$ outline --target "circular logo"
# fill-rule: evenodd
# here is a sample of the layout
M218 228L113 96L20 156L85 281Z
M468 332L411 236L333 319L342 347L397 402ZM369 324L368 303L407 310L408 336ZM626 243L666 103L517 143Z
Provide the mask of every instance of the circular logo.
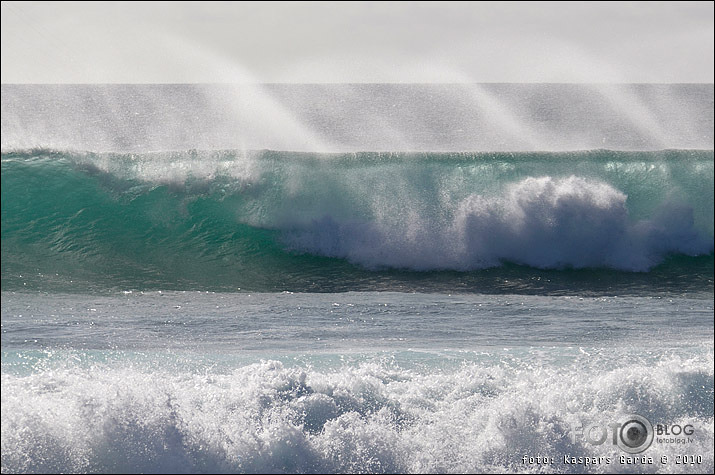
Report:
M621 426L618 434L617 443L622 450L628 453L634 454L644 452L651 444L654 437L654 433L652 425L646 418L639 415L630 415L627 419Z

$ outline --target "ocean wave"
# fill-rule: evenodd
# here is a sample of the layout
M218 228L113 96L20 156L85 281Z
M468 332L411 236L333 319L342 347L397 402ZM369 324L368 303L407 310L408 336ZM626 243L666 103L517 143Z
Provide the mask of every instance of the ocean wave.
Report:
M197 272L224 276L232 267L254 274L262 268L300 267L300 254L343 259L363 269L447 270L470 271L512 263L542 269L608 268L623 271L648 271L671 255L706 256L713 252L713 151L616 152L603 150L566 153L412 153L317 154L281 152L197 151L132 154L103 154L42 149L7 151L2 158L2 205L3 283L10 276L66 272L85 273L97 268L125 283L154 276L191 282Z

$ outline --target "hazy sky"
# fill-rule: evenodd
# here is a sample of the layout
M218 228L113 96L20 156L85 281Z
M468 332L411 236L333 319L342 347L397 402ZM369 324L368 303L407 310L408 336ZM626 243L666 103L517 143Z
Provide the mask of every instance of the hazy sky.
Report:
M2 27L1 82L7 83L344 82L713 82L713 2L554 2L328 3L110 2L3 2Z

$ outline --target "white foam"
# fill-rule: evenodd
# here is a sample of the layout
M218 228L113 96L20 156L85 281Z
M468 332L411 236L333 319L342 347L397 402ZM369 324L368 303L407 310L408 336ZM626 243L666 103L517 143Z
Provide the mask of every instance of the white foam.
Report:
M712 348L696 356L677 356L664 353L653 362L625 354L597 354L560 365L539 364L539 358L497 357L490 363L469 363L457 368L406 369L384 362L366 362L341 368L318 370L267 361L226 371L170 371L126 364L84 366L71 362L23 376L2 374L2 472L113 472L409 472L540 471L541 467L521 464L522 455L577 456L617 456L623 453L615 445L592 445L581 439L571 440L572 424L607 424L631 413L643 414L654 423L691 424L696 430L689 445L653 444L646 454L656 457L695 452L704 458L698 469L705 472L713 470ZM627 467L616 463L599 469L650 471L652 467ZM557 463L554 468L574 472L589 471L584 467L565 467Z
M695 228L692 208L685 205L667 202L662 204L652 218L634 222L629 216L626 195L605 182L576 176L561 178L544 176L526 178L507 185L496 195L472 194L437 216L409 208L409 203L375 203L375 220L361 221L329 215L311 222L289 236L288 243L293 248L332 257L341 257L370 268L392 267L422 270L437 269L471 270L493 266L505 261L542 268L566 268L605 267L633 271L645 271L657 264L669 253L695 255L712 252L713 241Z

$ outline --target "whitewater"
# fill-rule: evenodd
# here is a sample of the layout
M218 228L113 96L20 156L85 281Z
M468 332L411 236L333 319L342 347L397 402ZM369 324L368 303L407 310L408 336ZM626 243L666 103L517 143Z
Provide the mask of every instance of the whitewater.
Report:
M713 471L713 268L713 85L620 85L521 84L446 85L334 85L3 85L1 182L2 472L351 473L509 472L514 473L684 473ZM651 440L633 451L615 432L638 416L651 423Z
M314 294L170 292L156 291L116 295L3 293L2 464L6 472L389 472L540 471L585 472L589 466L562 464L563 457L610 457L614 462L596 471L712 471L713 405L712 299L645 297L553 297L506 295L358 292ZM623 422L631 413L646 414L653 424L690 425L695 429L690 444L653 443L644 454L655 457L657 465L623 465L617 458L626 453L613 444L592 445L578 433L579 428ZM558 462L547 467L522 463L522 456L554 456ZM676 455L702 455L701 464L676 466ZM662 456L670 457L672 464L660 464Z

